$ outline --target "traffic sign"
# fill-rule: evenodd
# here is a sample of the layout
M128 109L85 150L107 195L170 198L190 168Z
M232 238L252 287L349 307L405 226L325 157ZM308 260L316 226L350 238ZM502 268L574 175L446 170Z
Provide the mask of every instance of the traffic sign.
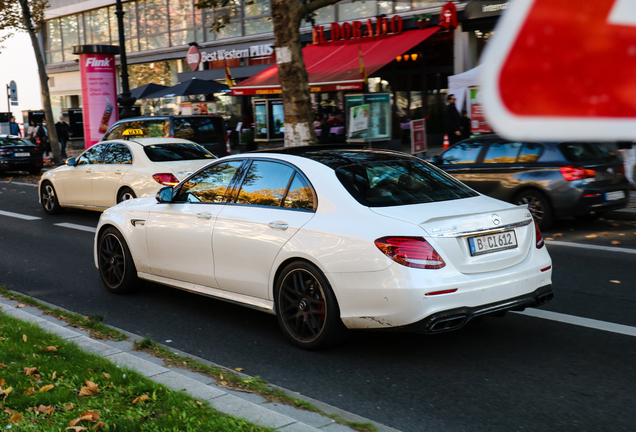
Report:
M17 84L12 80L9 85L9 96L11 101L11 105L13 106L17 106L18 105Z
M481 78L485 113L494 130L502 135L517 139L555 140L570 139L603 140L636 140L636 24L636 3L632 0L597 0L591 1L569 0L514 0L503 15L485 51Z

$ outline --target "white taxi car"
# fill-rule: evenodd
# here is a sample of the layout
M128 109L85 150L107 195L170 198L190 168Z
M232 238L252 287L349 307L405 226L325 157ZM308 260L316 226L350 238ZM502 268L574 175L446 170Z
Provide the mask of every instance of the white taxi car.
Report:
M39 200L47 214L59 214L67 207L101 211L124 200L153 195L162 187L175 185L193 172L217 158L201 146L189 140L173 138L135 138L128 140L112 140L97 143L76 158L69 158L65 165L46 172L41 178L39 185Z

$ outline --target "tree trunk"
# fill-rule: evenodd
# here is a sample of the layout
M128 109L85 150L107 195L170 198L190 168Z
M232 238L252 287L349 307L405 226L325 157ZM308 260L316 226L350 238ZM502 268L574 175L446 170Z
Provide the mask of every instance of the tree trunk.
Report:
M304 10L301 2L297 0L270 0L274 31L279 80L282 90L283 102L285 117L285 147L315 144L317 140L313 124L308 78L300 44L300 25Z
M32 18L30 9L28 4L28 0L19 0L23 13L24 22L30 36L34 51L38 67L41 89L41 93L45 114L45 119L47 123L47 129L51 148L53 155L53 161L55 165L61 164L62 160L61 151L55 126L55 120L53 116L50 100L50 96L48 84L48 76L46 73L44 60L37 37L35 30L32 24Z

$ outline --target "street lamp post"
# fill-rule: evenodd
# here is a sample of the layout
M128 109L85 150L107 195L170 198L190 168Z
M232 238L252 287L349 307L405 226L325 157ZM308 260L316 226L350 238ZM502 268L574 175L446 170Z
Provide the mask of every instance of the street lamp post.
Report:
M122 92L120 97L118 97L117 101L122 107L122 111L120 115L122 119L136 116L132 108L137 98L132 97L130 92L128 79L129 79L126 53L125 42L123 17L125 13L123 9L121 0L116 0L116 10L115 14L117 15L118 30L120 53L121 74Z

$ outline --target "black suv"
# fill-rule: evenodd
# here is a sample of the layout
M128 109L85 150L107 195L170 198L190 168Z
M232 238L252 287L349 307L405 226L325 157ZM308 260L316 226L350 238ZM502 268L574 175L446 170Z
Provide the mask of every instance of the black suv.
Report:
M137 137L167 137L187 139L199 144L218 157L228 155L226 141L227 137L222 116L212 115L190 116L152 116L136 117L119 120L107 131L102 140L123 139Z
M28 171L31 175L39 174L43 164L43 160L42 153L38 146L18 136L8 135L0 135L0 173L5 171L22 170Z
M527 142L506 140L496 135L486 135L462 141L431 159L432 163L482 194L517 204L526 204L542 229L549 227L555 218L569 216L585 219L597 217L607 211L623 208L627 205L629 197L629 183L624 175L623 163L615 144L604 142Z

